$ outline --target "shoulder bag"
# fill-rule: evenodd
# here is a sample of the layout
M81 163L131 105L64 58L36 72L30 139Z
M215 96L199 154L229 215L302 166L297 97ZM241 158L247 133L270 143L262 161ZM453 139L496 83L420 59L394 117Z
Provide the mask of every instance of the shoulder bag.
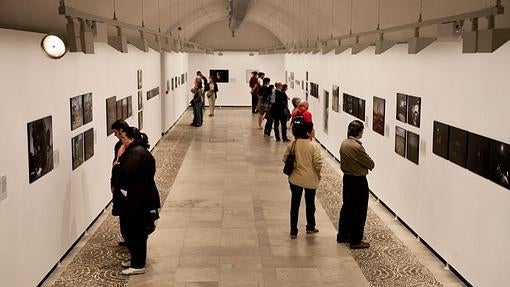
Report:
M295 149L296 141L298 140L294 140L293 144L287 156L283 170L283 173L289 176L292 174L294 166L295 160Z

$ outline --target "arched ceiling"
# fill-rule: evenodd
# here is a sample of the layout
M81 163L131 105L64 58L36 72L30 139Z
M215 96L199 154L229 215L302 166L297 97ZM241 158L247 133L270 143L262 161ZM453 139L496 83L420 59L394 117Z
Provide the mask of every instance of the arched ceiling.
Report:
M376 29L378 22L381 28L416 22L420 13L420 3L424 20L468 12L488 7L495 4L497 0L327 0L251 0L245 20L261 26L270 31L281 43L286 44L310 41L348 34L350 30L354 33ZM114 10L119 21L139 25L143 22L146 27L167 32L184 39L191 39L209 26L228 19L228 0L64 0L65 5L87 13L113 19ZM57 13L60 0L0 0L0 27L46 33L50 32L65 33L65 18ZM497 17L496 27L510 27L510 12ZM413 31L394 32L388 37L404 41ZM502 5L510 9L510 0L501 0ZM424 29L426 33L434 33L433 29ZM481 19L480 24L482 29L486 23Z

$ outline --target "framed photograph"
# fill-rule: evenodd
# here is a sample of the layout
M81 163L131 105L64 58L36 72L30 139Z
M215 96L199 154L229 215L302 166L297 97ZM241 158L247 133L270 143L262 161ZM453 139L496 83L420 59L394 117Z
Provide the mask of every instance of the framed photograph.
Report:
M124 120L128 118L128 101L127 97L122 99L122 119L124 119Z
M83 124L86 124L92 121L93 119L93 114L92 97L92 93L88 93L83 95Z
M306 71L306 81L309 81L309 73L310 72Z
M396 112L396 119L404 123L407 123L407 95L403 94L397 93Z
M144 109L143 108L143 93L142 91L138 91L138 110Z
M344 100L343 104L344 110L345 112L352 115L354 111L353 104L353 98L351 95L347 94L344 93L343 96L344 96Z
M416 164L419 164L419 135L409 131L407 131L407 150L406 155L407 159Z
M449 126L449 160L458 165L465 168L467 160L467 137L468 133L464 130L455 127Z
M323 105L323 113L324 111L323 118L323 127L324 133L328 134L328 128L329 110L329 91L324 90L323 92L324 98Z
M188 82L188 74L186 71L185 76L185 82Z
M290 81L293 82L294 80L294 72L290 72Z
M448 159L449 141L449 126L443 123L436 121L434 121L433 126L433 153L437 155L446 159Z
M229 70L212 69L208 72L210 76L215 78L217 83L228 83L229 81Z
M408 96L407 98L408 114L407 121L408 119L408 124L418 127L420 127L421 107L421 98L412 96Z
M505 143L500 142L495 140L491 140L490 149L490 179L496 183L510 190L510 145Z
M53 150L52 127L52 117L50 116L34 121L28 123L27 126L28 150L29 176L29 183L32 183L52 170L54 166L53 163Z
M141 130L143 129L143 111L139 111L138 114L138 129Z
M174 88L174 79L172 76L171 83L171 89L173 92Z
M290 81L289 85L290 89L294 89L294 81Z
M177 76L174 77L175 83L175 88L177 88L178 87Z
M490 178L489 174L490 166L489 162L490 158L490 145L491 141L489 138L476 134L472 133L468 133L468 140L467 163L467 169L481 176L489 179Z
M400 127L396 126L395 129L395 152L401 156L406 158L406 130Z
M80 95L81 96L77 96L70 99L70 106L71 126L71 130L74 130L79 127L83 125L83 105L82 96Z
M142 70L140 69L138 70L137 71L137 87L138 89L142 89Z
M132 115L132 96L128 96L127 99L127 117L133 116Z
M365 109L366 101L364 99L358 98L357 97L358 105L358 113L354 115L359 119L364 122L365 120L365 114L366 116Z
M285 83L288 84L288 72L286 69L285 74Z
M116 120L121 120L123 119L123 115L122 100L118 100L117 102L116 100Z
M351 96L352 106L352 113L349 113L352 115L356 117L358 117L359 111L359 99L357 97Z
M84 143L83 134L80 134L72 138L72 143L71 141L72 147L72 169L74 170L81 165L84 161Z
M304 89L304 82L305 81L301 80L301 87L303 91Z
M372 127L375 132L380 134L380 135L384 136L385 128L385 99L380 98L376 97L373 97L373 120Z
M94 130L95 129L91 128L90 129L84 132L84 161L86 161L91 158L94 154Z
M309 92L309 82L306 82L305 85L305 91L308 92Z
M166 92L165 92L167 95L170 90L170 82L168 79L166 82Z
M339 86L333 85L332 88L332 110L336 112L339 112Z
M112 131L111 126L117 119L116 100L115 96L106 99L106 113L107 123L106 121L107 127L107 136L108 136L113 133L113 129Z
M181 74L181 83L184 84L184 74L185 73Z

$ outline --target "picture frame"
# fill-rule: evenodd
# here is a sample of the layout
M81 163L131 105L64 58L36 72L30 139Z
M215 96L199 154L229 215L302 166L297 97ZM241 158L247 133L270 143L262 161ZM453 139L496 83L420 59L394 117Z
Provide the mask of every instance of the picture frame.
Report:
M489 176L492 181L501 186L507 188L505 189L510 189L510 145L496 140L491 140L490 147L490 153Z
M229 70L219 69L211 69L209 72L209 76L214 77L216 81L216 83L228 83L229 81Z
M373 96L373 111L372 128L375 132L383 136L385 135L385 99Z
M94 154L94 130L95 129L91 128L84 132L84 161L86 161L91 158Z
M490 179L490 153L491 139L474 133L469 132L468 134L467 161L466 166L468 170L485 178Z
M143 129L143 110L142 110L138 112L138 129L141 130Z
M408 115L407 106L407 95L399 93L397 93L396 108L396 119L401 122L406 123L407 123L407 113Z
M76 96L71 98L70 101L70 112L71 126L71 130L74 130L83 125L83 102L81 94L80 96Z
M142 110L143 108L143 93L140 89L140 91L138 91L138 110Z
M407 120L408 124L418 127L420 127L421 109L421 97L407 96L407 107L408 111Z
M88 93L83 95L82 94L83 106L83 125L84 125L92 121L93 119L93 104L92 93Z
M468 135L467 131L451 126L449 128L449 146L448 159L452 162L460 166L465 168L467 163L467 139Z
M142 70L140 69L138 70L137 71L137 89L142 89Z
M131 117L132 115L132 96L128 96L127 99L127 118Z
M115 95L114 97L107 98L106 101L106 114L107 136L113 134L113 130L111 128L112 124L117 120L116 99Z
M419 143L420 139L419 135L410 131L407 131L406 140L407 144L406 151L406 158L412 162L418 165L419 163Z
M338 113L339 111L339 86L335 85L332 85L332 109L333 111Z
M396 126L395 129L395 152L399 155L405 158L406 156L406 139L407 131L403 128Z
M72 138L71 142L72 150L72 170L74 170L78 168L84 161L84 138L82 133L79 134Z
M325 134L328 134L328 130L329 112L329 91L325 90L323 90L324 101L323 102L323 130Z
M433 153L443 158L448 160L449 142L449 126L446 124L437 121L433 121Z
M29 183L31 184L48 173L54 168L53 157L53 146L52 123L52 116L48 116L43 118L27 123L28 156L29 176Z

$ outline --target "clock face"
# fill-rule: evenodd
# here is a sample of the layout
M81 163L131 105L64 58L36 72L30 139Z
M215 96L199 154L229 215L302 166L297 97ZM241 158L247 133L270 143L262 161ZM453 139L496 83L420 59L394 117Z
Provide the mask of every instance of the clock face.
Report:
M66 52L66 47L64 43L58 36L52 35L47 35L42 39L41 46L41 47L46 55L51 58L54 59L58 59L64 56Z

